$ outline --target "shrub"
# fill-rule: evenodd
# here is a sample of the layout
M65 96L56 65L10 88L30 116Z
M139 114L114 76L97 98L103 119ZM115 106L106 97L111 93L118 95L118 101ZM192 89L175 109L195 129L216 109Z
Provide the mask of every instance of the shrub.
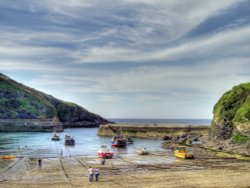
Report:
M244 136L243 137L240 133L236 132L236 134L235 132L232 138L233 143L241 144L245 143L248 139L248 137Z

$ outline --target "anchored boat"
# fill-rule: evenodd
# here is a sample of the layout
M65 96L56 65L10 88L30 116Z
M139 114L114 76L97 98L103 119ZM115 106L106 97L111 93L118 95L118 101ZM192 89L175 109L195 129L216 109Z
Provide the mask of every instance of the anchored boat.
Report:
M54 134L51 139L53 141L60 141L60 137L56 134Z
M130 137L126 136L124 136L125 141L126 139L127 144L133 144L134 142Z
M125 139L121 136L117 135L113 137L112 136L111 142L112 146L117 147L126 147L127 146L127 142L126 139Z
M193 159L194 158L193 154L187 152L186 147L184 146L178 146L175 151L175 156L179 158L188 159Z
M73 139L74 138L69 135L65 135L65 143L63 144L68 145L75 145L75 140Z
M101 147L98 151L98 157L100 158L104 158L104 159L108 158L112 158L113 156L113 152L112 152L108 149L106 145L101 145Z

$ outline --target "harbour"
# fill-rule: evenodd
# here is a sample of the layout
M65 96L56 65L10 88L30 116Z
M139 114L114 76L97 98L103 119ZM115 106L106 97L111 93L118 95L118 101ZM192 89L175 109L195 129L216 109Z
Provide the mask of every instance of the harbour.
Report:
M175 139L178 135L199 134L203 133L205 138L207 135L207 125L202 126L198 125L191 126L187 125L152 125L149 124L125 125L121 129L121 124L111 124L110 126L118 128L114 131L109 132L110 135L100 136L98 134L102 128L78 128L66 129L61 133L31 132L22 132L0 133L0 137L1 155L7 155L12 154L17 156L10 160L6 160L0 159L0 185L4 188L11 187L15 188L36 187L60 187L64 188L79 187L134 187L134 185L140 185L140 187L150 187L155 188L168 186L173 187L184 186L209 187L211 182L216 182L216 186L222 187L225 186L233 187L237 185L243 187L248 185L247 180L250 176L249 159L239 160L230 155L225 158L216 151L209 151L200 147L195 144L189 145L184 149L188 152L183 154L183 149L176 151L164 146L163 135L169 135L165 137ZM152 132L159 132L159 127L168 130L164 132L161 136L144 138L142 137L132 137L133 143L125 145L127 147L112 147L111 137L118 133L125 136L127 127L129 127L140 132L140 127ZM99 167L101 175L98 183L88 182L88 169L91 167ZM99 156L99 147L105 145L112 153L112 157L106 157L104 164L102 157ZM66 145L65 142L66 135L74 139L74 145ZM148 153L138 153L139 148L145 148ZM237 173L244 173L244 176L238 176ZM233 185L230 179L234 179ZM225 175L230 178L223 178ZM37 164L40 159L41 164Z
M28 132L22 133L23 132L5 133L0 133L0 144L1 148L0 155L4 155L13 154L20 157L56 157L60 156L62 149L64 156L76 155L87 156L97 156L97 151L102 144L104 144L110 147L111 145L110 143L111 137L103 137L97 135L98 128L76 128L72 129L67 129L62 133L57 134L62 138L58 141L51 141L51 137L53 136L53 133ZM136 147L146 147L153 151L162 151L161 144L162 140L158 140L144 139L135 138L134 141L133 147L129 146L125 148L111 148L118 154L124 153L129 154L134 153ZM64 135L70 134L75 140L75 146L64 146Z

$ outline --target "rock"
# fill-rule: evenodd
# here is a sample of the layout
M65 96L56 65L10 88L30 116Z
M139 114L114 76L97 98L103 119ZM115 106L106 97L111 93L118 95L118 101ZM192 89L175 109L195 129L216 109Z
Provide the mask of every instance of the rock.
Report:
M223 147L221 146L216 149L220 150L223 150Z
M171 135L167 135L163 137L163 140L167 141L168 140L172 140L172 136Z

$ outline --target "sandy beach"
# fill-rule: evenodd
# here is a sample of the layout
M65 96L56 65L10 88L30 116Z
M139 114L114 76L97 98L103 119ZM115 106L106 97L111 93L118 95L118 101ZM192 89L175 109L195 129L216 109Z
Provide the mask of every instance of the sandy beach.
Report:
M116 156L112 159L107 159L105 165L101 165L100 161L97 157L79 156L48 158L42 158L42 169L37 168L37 159L27 158L19 158L10 162L0 161L0 164L6 166L0 170L0 187L3 188L41 188L45 187L48 188L95 187L126 187L130 188L143 187L155 188L174 187L250 187L250 160L226 159L220 158L214 155L204 153L197 155L196 159L190 160L175 159L174 155L168 155L162 152L155 152L146 156L141 156L134 154ZM101 173L99 182L88 182L88 174L87 170L89 166L99 167Z

